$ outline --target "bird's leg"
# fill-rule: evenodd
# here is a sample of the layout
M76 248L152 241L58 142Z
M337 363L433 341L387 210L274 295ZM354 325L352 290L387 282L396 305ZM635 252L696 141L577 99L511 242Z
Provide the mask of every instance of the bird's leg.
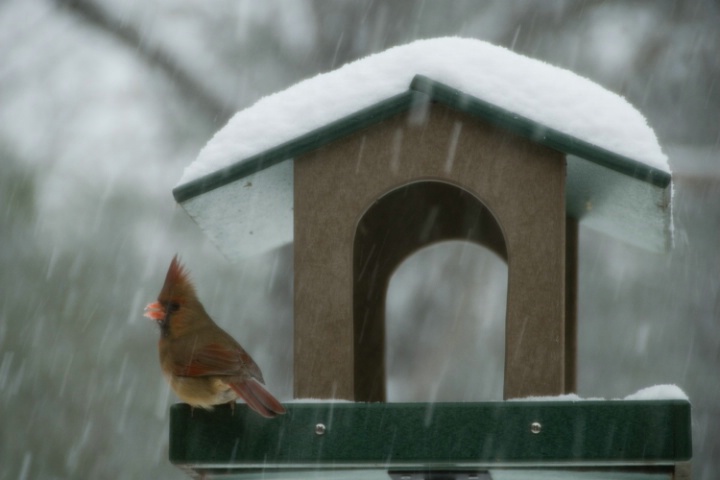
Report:
M234 400L232 400L227 403L230 405L231 412L231 416L234 416L235 410L235 406L236 404Z

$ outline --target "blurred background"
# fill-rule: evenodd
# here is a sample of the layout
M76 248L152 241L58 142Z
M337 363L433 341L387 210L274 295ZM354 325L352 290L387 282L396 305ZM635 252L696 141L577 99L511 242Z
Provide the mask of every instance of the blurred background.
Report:
M228 264L170 195L184 168L234 112L300 80L378 51L419 38L452 35L480 38L576 72L624 96L647 116L669 158L674 174L675 250L665 255L638 250L590 230L581 230L580 288L579 395L617 398L654 384L677 383L691 398L694 411L694 479L720 479L720 56L720 2L711 0L634 2L622 1L393 1L79 0L3 0L0 4L0 408L0 478L183 478L182 473L168 463L168 406L176 400L161 377L156 351L157 327L142 316L143 306L156 297L174 253L181 254L211 315L248 349L262 368L270 390L286 401L292 397L292 247L238 264ZM390 400L500 400L502 393L503 323L507 268L494 254L473 245L446 242L420 251L400 266L388 289Z

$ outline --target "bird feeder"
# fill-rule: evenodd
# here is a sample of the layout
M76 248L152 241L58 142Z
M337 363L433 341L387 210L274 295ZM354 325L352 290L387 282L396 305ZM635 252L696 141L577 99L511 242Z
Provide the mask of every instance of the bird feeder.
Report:
M671 247L671 175L666 169L633 157L634 152L602 144L611 134L596 140L563 115L553 117L552 110L567 108L569 103L528 110L524 102L502 104L506 97L475 91L491 72L520 56L474 40L442 39L403 46L369 59L370 66L345 68L303 83L265 101L265 110L284 109L283 100L314 102L300 121L307 130L296 132L293 121L285 137L248 155L233 158L233 138L243 129L233 119L201 155L229 155L230 160L180 184L174 191L175 198L230 259L251 255L292 242L294 250L294 397L348 401L288 404L288 415L268 421L239 410L193 411L183 404L171 408L171 461L202 478L294 478L302 474L332 478L598 478L588 472L603 471L612 478L684 478L691 454L689 402L679 399L641 401L565 401L551 397L576 391L577 283L578 224L656 251ZM385 297L391 275L403 260L423 247L446 240L461 240L485 246L508 262L504 400L546 396L546 400L467 403L385 403ZM362 96L362 84L347 79L391 62L394 55L403 59L439 48L468 55L479 64L448 76L459 60L444 69L418 67L401 91L379 92L349 113L328 100L305 98L303 92L323 91L322 95ZM574 79L570 73L522 57L518 67L534 70ZM593 131L617 128L612 119L590 113ZM314 124L312 110L339 110ZM515 97L515 85L500 78L504 95ZM324 92L328 75L339 92ZM475 59L477 49L487 54Z

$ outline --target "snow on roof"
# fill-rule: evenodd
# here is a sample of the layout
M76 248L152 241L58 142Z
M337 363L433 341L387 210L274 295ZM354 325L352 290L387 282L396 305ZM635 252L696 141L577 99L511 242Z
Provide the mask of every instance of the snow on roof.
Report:
M211 140L203 149L196 160L186 168L179 184L187 183L305 134L407 90L414 76L420 74L571 136L666 172L670 172L667 160L658 143L656 136L642 115L622 97L574 73L479 40L450 37L417 41L368 56L337 69L300 82L281 92L262 98L252 106L236 114Z

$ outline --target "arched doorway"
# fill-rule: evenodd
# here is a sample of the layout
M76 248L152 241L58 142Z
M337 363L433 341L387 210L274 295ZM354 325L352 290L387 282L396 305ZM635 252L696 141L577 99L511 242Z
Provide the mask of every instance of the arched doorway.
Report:
M407 257L422 248L443 241L462 240L482 245L507 261L507 251L504 236L497 220L481 200L457 185L440 181L417 181L403 185L383 195L367 209L358 221L353 246L353 304L355 401L386 401L385 321L386 295L392 273Z
M419 250L402 262L391 276L386 297L386 358L388 387L387 394L388 401L410 402L415 401L502 401L505 345L505 322L507 295L507 263L495 253L473 242L463 241L447 241L434 244Z

